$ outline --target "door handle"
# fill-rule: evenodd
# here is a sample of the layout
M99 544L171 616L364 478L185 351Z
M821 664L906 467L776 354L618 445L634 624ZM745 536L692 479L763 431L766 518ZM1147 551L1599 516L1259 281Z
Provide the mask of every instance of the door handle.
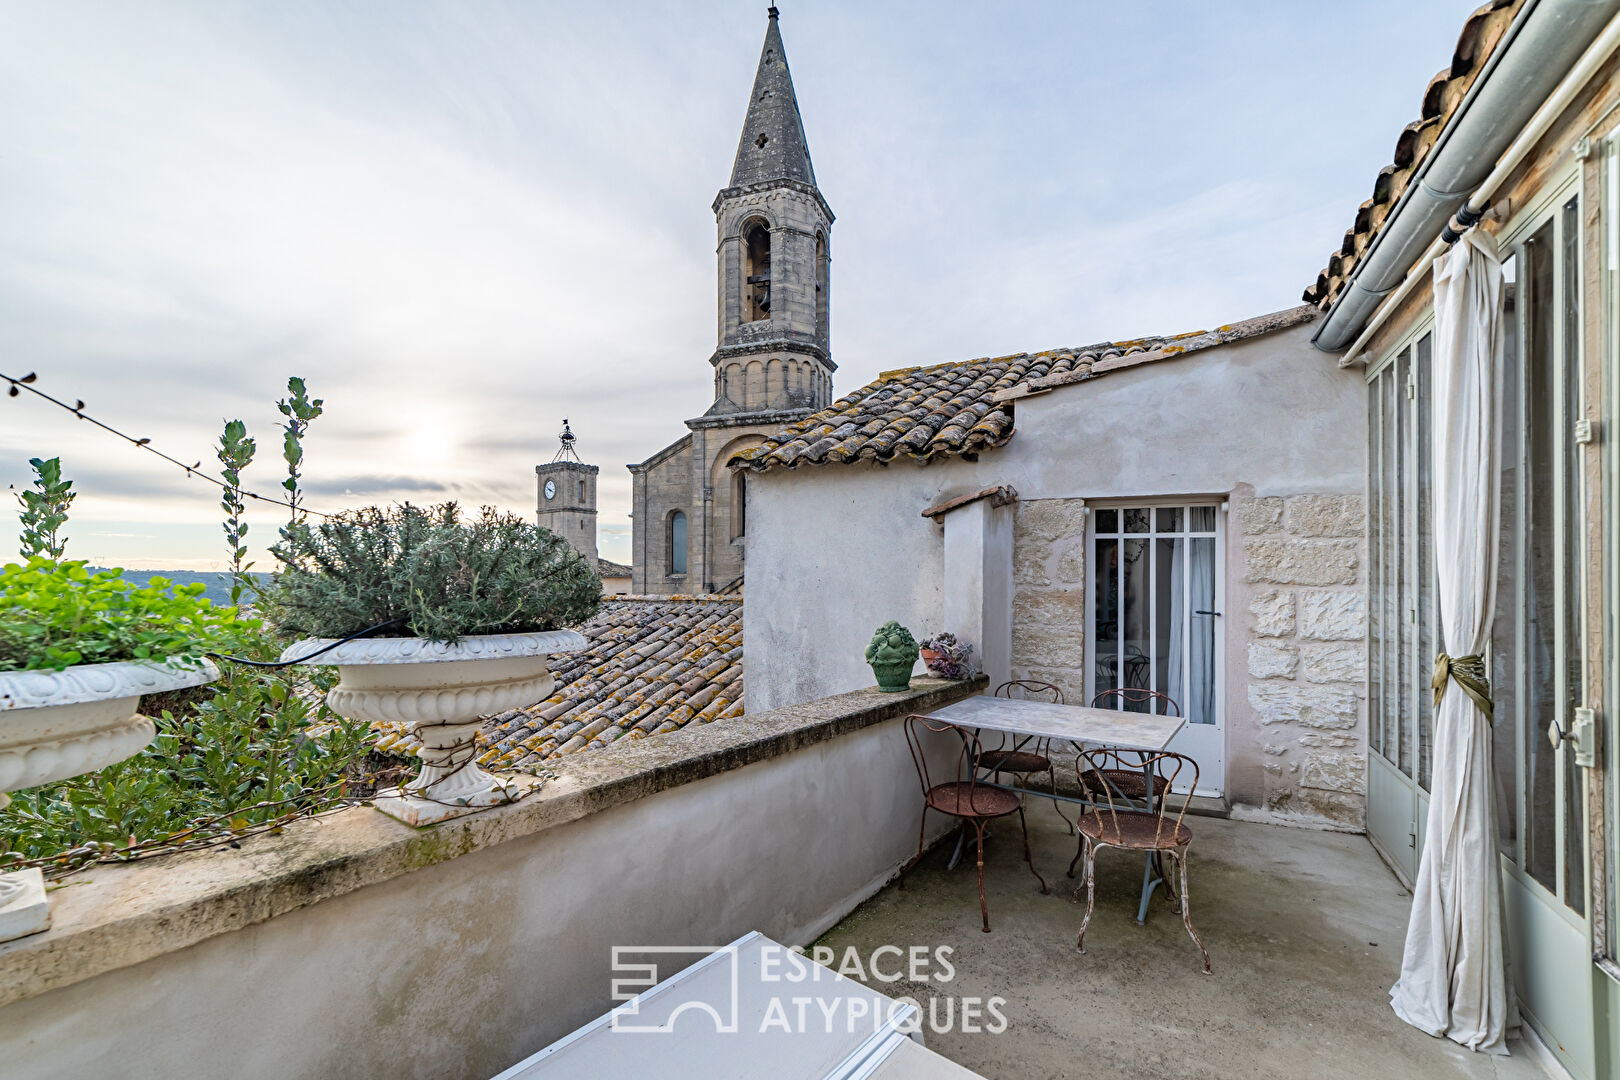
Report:
M1565 742L1572 743L1571 751L1576 765L1587 768L1597 768L1597 729L1595 708L1579 707L1573 711L1573 718L1567 731L1555 719L1550 722L1547 735L1550 743L1555 751Z

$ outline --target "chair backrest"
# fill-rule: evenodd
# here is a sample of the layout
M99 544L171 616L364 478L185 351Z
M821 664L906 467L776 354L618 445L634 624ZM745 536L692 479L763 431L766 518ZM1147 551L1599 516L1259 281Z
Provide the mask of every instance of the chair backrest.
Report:
M1148 703L1150 707L1146 711L1166 715L1181 716L1182 712L1177 702L1166 694L1146 689L1125 687L1111 689L1100 692L1091 701L1091 708L1129 709L1131 705ZM1156 710L1152 707L1155 702L1161 706Z
M908 745L924 796L941 782L965 783L968 787L968 804L970 811L979 808L978 794L982 790L993 790L980 783L970 765L982 752L978 735L957 725L922 715L913 714L906 717L904 728ZM927 746L929 734L946 734L960 740L960 749L956 754L954 769L947 781L943 775L937 778L933 775L928 762Z
M1049 695L1052 703L1063 704L1064 700L1061 690L1053 684L1032 680L1018 679L1002 683L993 690L993 697L1012 699L1016 689L1018 697L1025 699Z
M1155 798L1152 813L1157 822L1155 836L1161 837L1170 821L1175 789L1183 774L1190 769L1191 779L1173 817L1174 825L1180 827L1200 778L1197 761L1185 755L1170 751L1149 751L1107 747L1082 750L1076 758L1076 772L1082 791L1098 813L1107 812L1116 820L1120 810L1115 792L1106 777L1109 770L1127 770L1137 774L1149 769L1169 782L1164 797ZM1127 805L1123 810L1128 813L1141 813L1140 809Z

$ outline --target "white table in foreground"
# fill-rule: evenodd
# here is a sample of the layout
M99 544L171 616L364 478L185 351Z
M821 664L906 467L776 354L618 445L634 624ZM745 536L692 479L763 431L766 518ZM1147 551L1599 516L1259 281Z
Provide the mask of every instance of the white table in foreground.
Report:
M1071 742L1157 752L1165 749L1186 722L1181 717L1024 700L979 696L965 699L923 715L965 728L1009 733L1013 735L1066 740Z
M803 958L815 979L787 982L789 968L786 948L753 931L642 992L633 999L499 1074L494 1080L544 1080L587 1077L593 1080L864 1080L984 1080L978 1075L924 1048L918 1036L905 1034L910 1022L923 1020L912 1005L894 1000Z

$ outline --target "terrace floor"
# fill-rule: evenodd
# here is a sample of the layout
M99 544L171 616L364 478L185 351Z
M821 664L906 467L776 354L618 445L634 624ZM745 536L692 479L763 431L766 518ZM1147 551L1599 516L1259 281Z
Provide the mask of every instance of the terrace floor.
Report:
M1023 861L1016 820L1000 823L985 850L992 934L981 933L972 858L947 873L950 842L933 847L900 890L891 884L819 940L842 956L853 945L864 960L877 946L952 945L955 978L946 984L871 983L887 995L916 997L927 1017L930 990L955 997L1005 997L1006 1030L998 1034L924 1031L928 1047L990 1078L1112 1078L1284 1080L1350 1077L1543 1080L1550 1075L1527 1047L1515 1040L1510 1058L1476 1054L1414 1030L1394 1017L1386 995L1398 974L1409 896L1363 837L1200 817L1189 820L1195 836L1189 866L1193 919L1211 954L1214 975L1201 975L1198 954L1175 911L1156 893L1145 927L1135 923L1142 857L1105 850L1097 863L1097 908L1082 956L1074 949L1085 897L1064 874L1076 844L1047 802L1031 800L1028 810L1035 864L1053 888L1043 896Z

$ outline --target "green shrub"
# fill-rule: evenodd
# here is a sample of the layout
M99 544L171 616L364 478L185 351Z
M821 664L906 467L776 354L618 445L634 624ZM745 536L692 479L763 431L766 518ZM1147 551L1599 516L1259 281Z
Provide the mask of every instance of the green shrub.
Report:
M217 607L201 596L206 587L200 583L171 587L167 579L155 577L144 587L122 578L122 570L89 571L84 562L31 557L23 564L11 563L0 567L0 670L61 669L78 664L176 658L193 661L209 651L227 651L248 646L260 633L259 621L240 616L236 609Z
M48 459L32 458L28 461L35 474L33 488L18 493L20 534L20 552L25 556L37 555L53 559L61 559L67 542L60 532L68 519L68 511L77 494L72 491L72 481L62 479L60 457Z
M70 869L93 859L124 858L169 847L208 846L300 816L335 807L370 790L353 790L370 742L367 724L341 720L319 704L333 677L332 670L307 668L270 673L228 666L221 681L178 716L166 711L157 720L157 739L139 754L96 772L13 793L11 805L0 816L0 869L18 859L49 859L47 874ZM323 733L310 737L317 722Z
M386 510L374 507L344 513L314 525L301 521L290 525L273 551L284 569L262 589L261 606L280 632L339 638L393 620L400 624L384 633L453 643L465 635L549 630L577 624L595 615L601 603L601 584L594 568L562 538L521 518L486 507L477 518L464 522L455 502L427 508L407 504Z

